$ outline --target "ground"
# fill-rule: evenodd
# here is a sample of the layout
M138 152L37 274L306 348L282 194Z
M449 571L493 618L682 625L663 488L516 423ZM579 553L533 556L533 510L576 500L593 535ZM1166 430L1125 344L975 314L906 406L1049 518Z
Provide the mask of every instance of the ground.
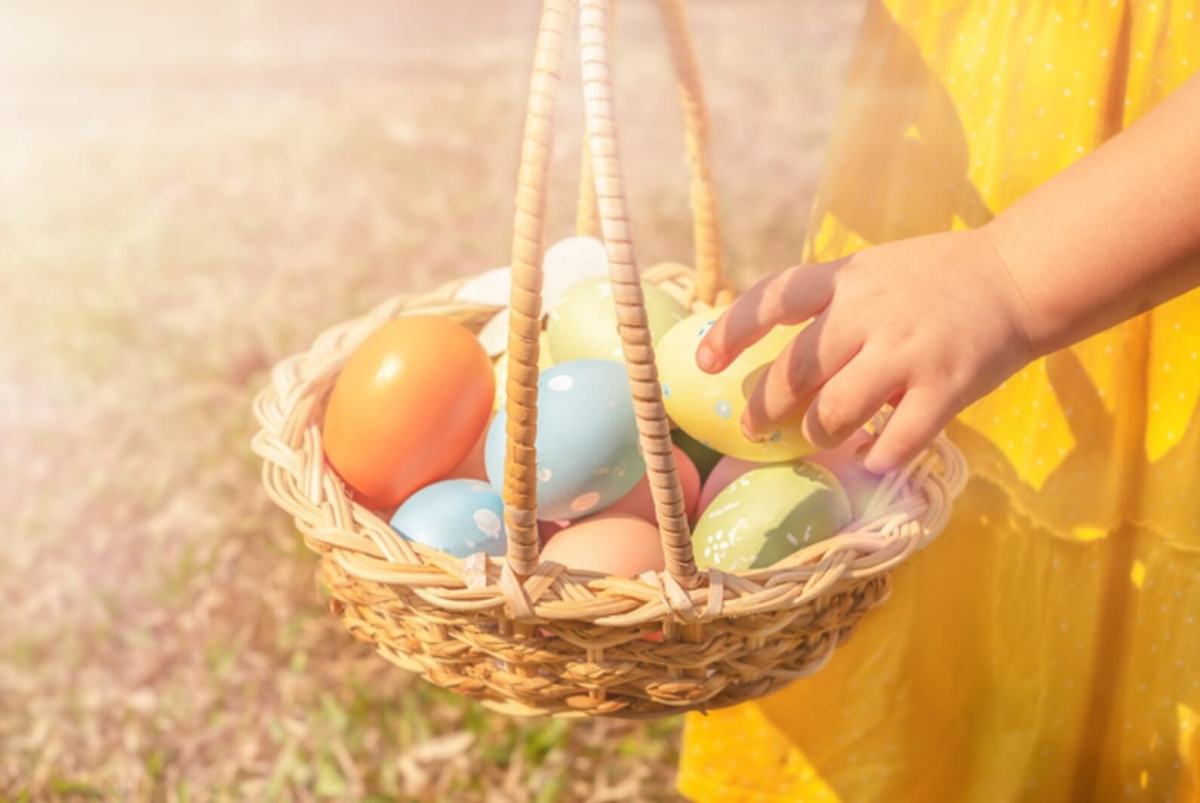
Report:
M505 263L536 3L226 0L201 3L100 0L86 4L10 4L0 11L0 116L0 516L0 801L555 800L672 799L679 723L510 721L417 682L351 639L324 610L314 584L315 560L260 489L249 405L272 362L307 346L324 327L364 311L383 299ZM691 10L713 109L716 164L731 272L740 281L795 261L860 3L822 0L695 1ZM643 262L689 259L686 181L676 100L651 2L622 0L618 35L617 92L636 240ZM556 147L551 239L569 234L579 146L577 70L568 70Z

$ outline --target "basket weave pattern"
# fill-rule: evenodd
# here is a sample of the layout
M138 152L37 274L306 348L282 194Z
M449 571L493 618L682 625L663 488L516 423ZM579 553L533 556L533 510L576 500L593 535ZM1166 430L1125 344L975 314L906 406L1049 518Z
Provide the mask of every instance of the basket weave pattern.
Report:
M386 320L405 315L443 315L478 331L499 309L456 300L454 283L427 295L395 297L363 317L326 330L307 352L280 362L254 406L261 429L254 440L268 494L295 519L307 545L320 554L332 608L355 637L373 644L384 657L434 683L511 713L656 717L693 709L711 709L753 699L820 668L868 610L887 598L891 570L941 531L966 474L960 453L943 438L905 470L888 476L862 516L842 533L797 552L773 567L737 573L696 570L641 294L640 279L658 284L693 310L708 308L722 290L714 196L706 159L707 123L680 0L660 0L683 101L696 224L697 273L674 264L638 273L626 217L608 75L608 1L582 0L580 18L588 155L595 194L584 193L608 252L622 340L647 468L662 533L667 570L627 579L574 570L538 559L534 433L546 174L563 40L571 9L567 0L546 0L539 34L514 223L508 383L509 443L504 492L508 553L502 560L478 555L464 560L404 539L375 513L356 503L324 459L319 430L327 399L341 367L358 345Z

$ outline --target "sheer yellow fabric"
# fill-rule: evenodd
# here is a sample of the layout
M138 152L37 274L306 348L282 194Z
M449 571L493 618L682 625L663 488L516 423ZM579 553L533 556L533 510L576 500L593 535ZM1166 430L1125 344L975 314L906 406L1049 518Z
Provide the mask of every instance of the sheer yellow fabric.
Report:
M870 617L823 671L760 703L687 719L680 789L696 800L918 801L1200 800L1200 294L1194 293L1033 365L963 413L950 432L970 459L974 477L943 537L896 574L892 600ZM946 229L976 226L1126 126L1200 68L1200 2L1067 0L889 0L871 4L851 72L825 180L815 208L807 259L829 260L877 243Z

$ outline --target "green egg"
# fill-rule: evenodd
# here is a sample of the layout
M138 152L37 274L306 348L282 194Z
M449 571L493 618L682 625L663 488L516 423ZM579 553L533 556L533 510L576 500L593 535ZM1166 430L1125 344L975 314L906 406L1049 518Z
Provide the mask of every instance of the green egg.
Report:
M845 493L835 476L825 468L803 461L767 465L744 474L715 497L697 523L693 535L696 565L702 569L715 568L727 571L741 571L768 567L800 549L835 535L851 521L851 509Z
M673 442L692 460L699 472L702 480L706 479L714 467L724 457L720 453L688 434L683 429L674 429L671 434Z
M622 355L611 285L608 278L597 277L573 286L550 311L547 331L551 352L556 363L582 359L621 359ZM642 286L652 341L656 343L659 337L687 315L687 309L672 296L657 286L644 282Z

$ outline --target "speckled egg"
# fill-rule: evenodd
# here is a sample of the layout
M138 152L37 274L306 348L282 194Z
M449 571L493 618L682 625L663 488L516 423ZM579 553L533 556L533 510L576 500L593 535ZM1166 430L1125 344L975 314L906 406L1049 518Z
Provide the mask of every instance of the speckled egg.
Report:
M504 556L506 545L502 500L491 484L476 480L456 479L439 482L422 489L408 498L392 515L391 526L406 539L429 546L458 557L465 557L480 552L495 556Z
M834 535L851 521L851 510L845 494L833 474L826 469L804 461L765 466L743 474L718 495L702 515L692 535L697 567L736 571L769 567L790 554Z
M709 507L718 494L746 473L764 465L727 456L716 464L703 484L698 504L701 515Z
M571 288L556 306L550 310L547 328L552 353L556 362L592 358L621 360L622 356L612 286L607 276L584 281ZM687 311L683 304L657 286L643 281L642 287L650 332L654 343L677 323L686 317Z
M769 463L794 460L815 450L801 434L803 410L758 442L750 441L741 431L740 420L757 382L802 327L778 327L744 352L722 373L714 375L703 372L696 363L696 351L701 339L724 311L718 309L696 313L677 324L661 338L656 350L666 409L676 424L697 440L720 453L756 462Z
M625 367L618 362L603 360L578 360L561 363L542 372L539 383L539 406L536 437L538 518L552 520L574 520L600 511L625 496L645 475L645 466L639 452L636 424ZM495 488L502 489L506 443L507 412L501 409L491 424L484 453L488 476Z

